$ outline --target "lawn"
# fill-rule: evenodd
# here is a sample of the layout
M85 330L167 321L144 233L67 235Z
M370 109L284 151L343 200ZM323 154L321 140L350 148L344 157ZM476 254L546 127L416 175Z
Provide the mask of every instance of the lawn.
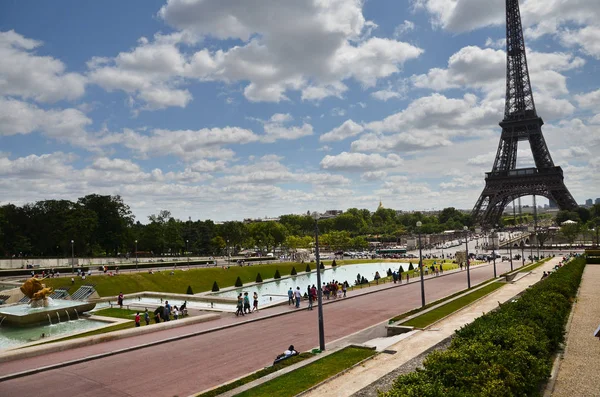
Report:
M264 280L273 278L277 269L282 277L290 275L293 266L300 275L304 272L307 263L274 263L245 266L232 265L227 270L220 267L215 267L171 270L164 268L151 274L146 272L120 274L115 276L104 275L92 275L83 280L79 277L75 277L75 283L71 285L70 278L66 277L45 279L43 283L52 288L68 287L71 294L83 284L93 284L99 295L103 297L117 296L121 292L128 294L144 291L150 291L186 294L188 286L192 287L192 292L197 293L211 290L215 280L220 288L232 287L239 276L244 284L255 282L258 272ZM339 266L345 264L383 262L379 260L345 260L335 261ZM390 263L390 269L394 263L399 265L406 260L382 260ZM457 266L447 262L443 267L448 270ZM331 265L331 260L324 261L327 267ZM316 267L315 263L310 263L312 271ZM403 265L405 271L409 269L407 265ZM423 261L426 265L429 261Z
M270 397L274 396L281 397L292 397L334 375L375 354L374 350L356 347L349 347L324 357L312 363L260 385L245 392L238 394L239 397Z
M265 368L245 377L202 394L195 396L198 397L214 397L253 381L286 367L307 359L313 357L312 353L305 352L287 359L279 363Z
M401 325L412 326L418 328L424 328L450 314L459 310L478 299L492 292L506 284L494 282L453 301L447 303L439 307L403 323Z

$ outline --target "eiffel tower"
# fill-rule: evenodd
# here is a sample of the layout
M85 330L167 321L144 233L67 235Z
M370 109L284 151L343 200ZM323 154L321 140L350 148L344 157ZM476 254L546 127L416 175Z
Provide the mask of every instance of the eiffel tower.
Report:
M485 179L486 185L472 212L474 222L483 226L490 226L498 223L505 207L511 202L523 196L534 195L543 196L555 202L561 210L570 210L579 207L565 185L562 168L555 166L543 136L541 128L543 121L537 114L535 107L528 69L518 0L506 0L506 34L507 60L506 91L504 119L498 124L503 128L492 171L487 173ZM535 164L534 168L516 168L518 141L529 141Z

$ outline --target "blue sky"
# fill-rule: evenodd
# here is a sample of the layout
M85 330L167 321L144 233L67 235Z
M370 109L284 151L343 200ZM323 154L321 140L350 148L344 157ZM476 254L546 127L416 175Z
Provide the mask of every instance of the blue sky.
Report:
M94 2L61 1L43 2L21 0L0 2L0 203L22 204L43 199L74 199L92 193L121 195L140 221L164 208L180 218L227 220L353 207L375 209L381 199L385 207L406 210L472 208L484 185L483 174L491 169L498 143L504 102L504 2L500 0L413 0L401 2L378 0L230 0ZM523 0L521 6L530 71L538 113L545 120L544 133L555 163L564 168L566 184L578 202L600 196L600 161L597 157L600 141L600 6L597 0L580 0L570 3ZM531 166L529 146L520 145L519 165Z

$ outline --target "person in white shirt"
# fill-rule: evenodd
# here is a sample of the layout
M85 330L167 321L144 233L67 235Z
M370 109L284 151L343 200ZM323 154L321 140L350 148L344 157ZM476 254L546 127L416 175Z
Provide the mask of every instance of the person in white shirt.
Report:
M296 287L298 288L294 291L295 303L295 307L298 308L300 307L300 302L302 298L302 294L300 290L300 287Z

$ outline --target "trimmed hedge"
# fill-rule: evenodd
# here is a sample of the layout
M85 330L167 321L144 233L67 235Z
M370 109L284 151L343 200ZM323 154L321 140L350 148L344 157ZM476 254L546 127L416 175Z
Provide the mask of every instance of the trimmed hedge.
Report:
M243 285L241 278L238 276L236 280L234 285L236 286L234 287L242 287Z
M190 285L189 284L186 292L186 294L193 295L193 291Z
M295 267L292 267L291 273L289 273L293 276L297 275L297 271L296 271Z
M257 283L262 283L263 281L262 277L260 273L258 273L255 281Z
M331 266L334 267L338 266L337 265L336 260L334 259Z
M280 279L281 277L279 270L277 269L274 276L274 279Z
M400 274L404 272L404 270L402 264L399 268L399 272Z
M218 285L217 282L218 281L214 281L211 292L218 292L220 290Z
M408 269L409 271L414 270L414 267L412 263L409 263L409 268Z
M390 391L381 395L386 397L481 396L520 396L537 395L540 386L550 375L553 356L564 339L564 328L570 312L572 302L577 292L585 265L584 258L578 258L530 288L515 302L505 303L497 310L480 317L470 324L457 331L448 350L431 353L423 363L424 368L397 378Z
M305 272L309 273L310 272L311 272L310 264L307 264L305 270Z

